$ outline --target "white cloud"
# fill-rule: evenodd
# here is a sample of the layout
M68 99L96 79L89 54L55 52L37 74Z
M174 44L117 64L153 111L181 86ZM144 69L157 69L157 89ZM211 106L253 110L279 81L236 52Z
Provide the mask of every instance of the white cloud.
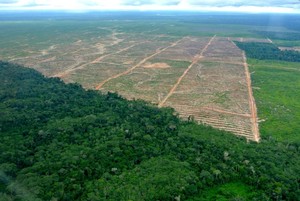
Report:
M17 0L0 0L0 4L9 4L16 3L19 1Z
M226 0L228 1L220 0L185 0L191 5L212 5L216 7L231 6L250 6L269 7L292 7L296 5L300 6L300 2L296 0L283 0L285 1L279 0L267 0L263 1L259 0L253 0L249 1L245 0Z
M263 1L259 0L226 0L228 1L220 0L0 0L0 9L37 9L35 10L45 9L78 10L127 10L201 10L205 10L209 11L213 10L220 11L235 11L272 12L296 12L300 13L300 0L267 0Z

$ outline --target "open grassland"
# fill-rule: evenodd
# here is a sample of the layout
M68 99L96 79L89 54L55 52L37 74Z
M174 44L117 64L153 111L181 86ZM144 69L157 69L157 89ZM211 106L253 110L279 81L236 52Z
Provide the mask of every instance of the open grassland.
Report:
M261 135L267 137L271 136L281 141L295 142L300 140L299 131L300 133L300 92L300 63L273 61L262 61L251 59L248 61L250 66L250 70L254 72L252 76L253 82L254 95L255 95L258 108L258 114L262 121L260 124Z
M21 64L35 69L50 77L58 77L69 83L78 82L86 88L100 90L104 92L111 91L116 92L129 99L143 99L151 102L161 107L168 106L175 108L181 117L210 125L228 131L255 141L259 140L255 102L252 93L250 75L244 53L231 41L274 43L272 39L260 35L258 31L264 31L264 26L251 23L244 25L237 23L229 23L218 26L218 19L203 16L199 18L189 17L172 17L143 16L138 20L129 15L123 18L112 19L106 16L102 20L92 18L76 20L70 18L58 19L15 21L0 21L0 45L5 48L0 48L0 59ZM282 27L272 27L273 31L287 31ZM264 120L267 112L258 111ZM255 95L262 98L259 94L255 90ZM212 19L216 24L209 23Z

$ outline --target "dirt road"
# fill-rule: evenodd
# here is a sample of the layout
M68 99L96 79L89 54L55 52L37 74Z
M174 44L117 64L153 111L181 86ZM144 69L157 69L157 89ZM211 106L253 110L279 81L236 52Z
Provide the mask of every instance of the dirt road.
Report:
M253 95L253 93L251 83L251 78L247 62L247 58L246 57L245 52L243 52L243 58L245 71L247 83L248 92L249 100L249 105L251 114L252 132L253 130L254 140L257 142L261 141L260 140L259 130L258 126L257 115L257 110L255 102Z
M139 44L141 43L138 43L138 44L134 44L125 48L118 50L120 51L110 53L108 54L103 55L90 62L86 63L83 64L74 68L74 67L68 69L63 72L57 74L52 77L60 77L60 78L64 77L72 72L77 70L82 69L88 65L90 64L94 64L99 62L105 58L112 55L116 54L121 53Z
M164 51L172 47L176 46L179 42L183 40L185 38L183 38L179 40L171 44L171 45L164 48L160 50L158 50L153 54L145 58L139 62L139 63L125 71L121 73L115 75L105 80L98 84L95 88L97 90L101 89L103 85L111 80L115 79L121 76L125 75L129 73L146 62L150 59Z
M158 107L162 107L165 103L172 95L177 88L179 84L180 84L182 80L191 68L203 57L203 54L207 49L216 36L216 35L212 37L207 44L202 50L199 55L195 58L194 58L192 62L184 72L179 78L175 84L171 89L165 98L159 103Z
M125 48L119 50L119 51L111 53L101 56L90 63L92 64L100 62L102 60L108 56L116 54L121 53L139 44L142 44L140 43L136 44L134 44Z

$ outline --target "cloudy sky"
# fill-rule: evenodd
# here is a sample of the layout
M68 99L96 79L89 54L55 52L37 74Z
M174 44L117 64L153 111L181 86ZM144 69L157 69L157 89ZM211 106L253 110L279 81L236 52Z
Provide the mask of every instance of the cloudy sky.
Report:
M228 0L227 1L221 0L0 0L0 10L50 10L48 9L55 10L190 10L213 11L227 11L262 12L273 12L296 13L300 13L300 0Z

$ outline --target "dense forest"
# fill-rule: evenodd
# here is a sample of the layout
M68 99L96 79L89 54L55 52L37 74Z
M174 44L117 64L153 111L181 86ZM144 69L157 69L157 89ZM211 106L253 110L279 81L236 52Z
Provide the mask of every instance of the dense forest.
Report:
M88 200L92 201L103 200L188 200L192 201L201 200L288 200L295 201L300 200L300 143L290 143L278 142L270 137L264 137L260 143L248 142L229 133L191 122L180 120L172 108L158 108L154 105L140 100L128 101L113 93L102 94L96 91L83 89L79 84L64 84L59 78L46 78L35 70L5 62L0 63L0 200L32 201L45 200ZM238 189L241 188L241 192L232 189Z
M246 52L247 57L256 59L265 60L276 60L294 62L300 62L300 52L291 50L285 50L283 51L279 49L276 45L269 43L248 42L241 42L235 41L238 47Z

